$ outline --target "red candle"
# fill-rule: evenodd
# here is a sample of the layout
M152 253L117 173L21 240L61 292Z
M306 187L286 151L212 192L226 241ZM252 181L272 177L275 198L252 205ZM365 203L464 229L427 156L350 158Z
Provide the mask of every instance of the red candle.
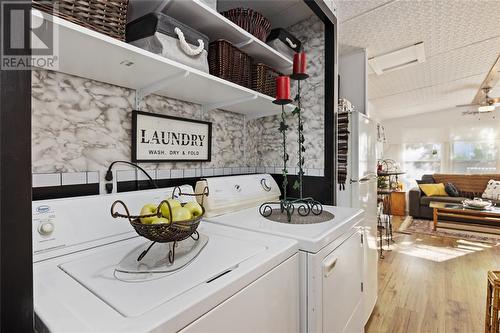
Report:
M305 52L294 53L293 66L293 74L306 74L306 56Z
M289 100L290 98L290 78L287 76L279 76L277 77L276 78L276 100Z

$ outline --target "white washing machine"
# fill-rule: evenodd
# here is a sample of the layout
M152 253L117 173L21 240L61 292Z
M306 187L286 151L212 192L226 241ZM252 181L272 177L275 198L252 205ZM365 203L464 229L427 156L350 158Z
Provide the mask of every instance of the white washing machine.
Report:
M207 221L219 224L260 232L267 235L271 234L294 239L299 242L300 266L301 332L364 332L363 302L363 269L364 243L362 226L364 217L364 210L344 207L323 206L324 211L334 215L328 221L314 224L293 224L270 221L259 213L259 207L263 202L279 200L280 188L269 174L224 177L212 177L197 183L196 192L207 186L211 195L204 199L207 212ZM314 217L311 213L310 218Z
M151 242L137 235L127 220L112 218L110 212L111 203L119 199L126 203L131 212L138 212L144 203L157 203L171 196L172 188L118 194L39 201L33 201L33 236L34 304L36 316L36 327L39 332L213 332L299 332L299 289L297 241L229 227L202 222L198 228L200 236L198 242L190 238L177 244L174 265L163 259L170 248L168 244L155 244L139 264L136 258ZM194 192L190 186L184 186L182 192Z

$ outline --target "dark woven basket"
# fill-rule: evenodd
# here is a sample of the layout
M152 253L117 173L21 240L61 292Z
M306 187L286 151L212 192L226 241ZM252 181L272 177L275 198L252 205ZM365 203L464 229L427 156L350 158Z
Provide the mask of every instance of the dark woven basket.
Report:
M57 0L51 1L33 0L31 5L35 8L62 18L71 22L107 35L114 38L125 41L125 31L127 20L127 14L128 0Z
M234 46L229 42L225 40L217 40L209 44L209 55L208 53L209 70L210 74L224 79L248 88L251 88L251 68L252 58Z
M151 217L157 214L137 216L130 215L129 211L125 204L122 201L118 200L113 203L111 210L112 217L119 217L128 218L131 225L139 235L148 239L154 242L164 243L181 241L191 237L196 230L206 210L202 207L203 211L201 215L189 220L171 222L168 224L143 224L140 220L141 217ZM118 203L125 208L126 214L120 214L115 211L115 207ZM162 201L158 207L159 212L161 204L166 204L169 206L169 210L171 211L170 204L166 201Z
M276 95L276 87L275 78L278 76L283 75L272 68L264 64L260 63L252 64L252 83L251 88L254 90L270 96L274 98Z
M200 222L203 215L190 220L172 222L169 224L142 224L139 219L132 220L130 223L138 234L154 242L164 243L184 240L190 237L196 230Z
M261 14L253 9L245 8L234 8L220 13L234 23L250 33L254 36L261 40L265 42L271 30L271 24L269 20Z

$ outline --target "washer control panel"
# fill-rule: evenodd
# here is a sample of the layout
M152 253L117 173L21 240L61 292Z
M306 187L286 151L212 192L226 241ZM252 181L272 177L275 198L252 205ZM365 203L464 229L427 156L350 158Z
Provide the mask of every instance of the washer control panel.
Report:
M36 229L39 235L45 238L50 237L54 233L55 229L55 224L56 214L54 210L48 205L41 205L34 208L34 213L33 217L34 229Z

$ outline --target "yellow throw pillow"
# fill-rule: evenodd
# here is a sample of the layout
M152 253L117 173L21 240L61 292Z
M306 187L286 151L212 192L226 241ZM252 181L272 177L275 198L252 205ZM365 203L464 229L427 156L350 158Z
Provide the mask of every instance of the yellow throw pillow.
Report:
M448 196L447 192L445 191L445 187L443 183L440 183L436 184L421 184L419 185L420 189L424 192L426 196L431 196L429 197L436 196Z

